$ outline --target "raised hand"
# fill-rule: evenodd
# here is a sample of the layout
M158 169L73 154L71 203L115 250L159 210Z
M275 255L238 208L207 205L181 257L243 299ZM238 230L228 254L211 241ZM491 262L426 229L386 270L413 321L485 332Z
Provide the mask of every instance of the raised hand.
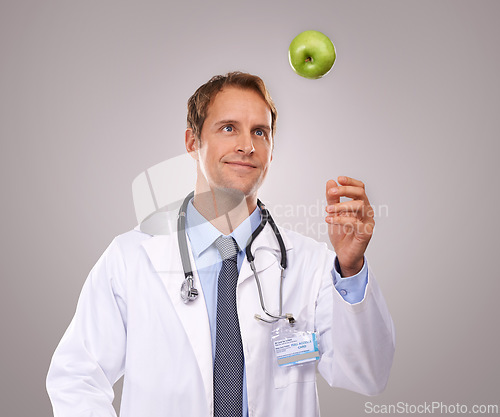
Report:
M339 176L337 181L329 180L326 185L327 213L325 220L329 225L328 230L330 240L335 250L340 265L342 276L346 277L357 274L363 266L364 253L372 235L375 223L373 210L366 195L364 183L351 177ZM352 198L348 201L340 202L341 197Z

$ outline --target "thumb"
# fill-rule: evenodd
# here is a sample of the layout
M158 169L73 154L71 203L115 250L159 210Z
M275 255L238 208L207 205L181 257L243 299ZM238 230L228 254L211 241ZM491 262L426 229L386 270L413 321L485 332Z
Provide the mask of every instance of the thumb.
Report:
M326 197L327 205L332 205L340 202L340 197L331 195L329 191L334 188L338 187L337 183L333 180L329 180L326 184Z

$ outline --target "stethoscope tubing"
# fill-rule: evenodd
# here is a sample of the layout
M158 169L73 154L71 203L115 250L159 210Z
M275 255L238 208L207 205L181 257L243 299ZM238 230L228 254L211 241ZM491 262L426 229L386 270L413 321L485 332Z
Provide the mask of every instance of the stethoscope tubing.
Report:
M287 319L292 325L295 321L292 314L287 314L283 315L282 311L283 301L283 283L287 266L287 259L286 248L278 228L269 212L261 201L257 199L257 204L261 212L261 222L249 238L245 250L246 256L252 270L257 285L261 307L263 311L269 318L264 318L257 314L254 317L258 320L268 323L274 323L281 319ZM266 309L261 284L254 262L255 258L251 251L251 246L256 238L264 228L267 223L271 226L280 247L280 270L279 311L278 315L274 315ZM198 290L194 287L193 272L189 256L187 244L186 223L186 216L187 206L189 202L194 196L194 191L187 195L182 204L178 214L177 228L178 232L178 241L182 265L185 277L181 289L181 296L184 302L187 303L196 299L198 295Z
M178 233L177 233L181 259L183 269L185 278L181 288L181 297L184 302L187 303L196 299L198 295L198 291L194 286L193 273L188 251L187 240L187 235L185 230L187 205L194 196L194 191L193 191L187 195L182 204L178 214L177 227Z

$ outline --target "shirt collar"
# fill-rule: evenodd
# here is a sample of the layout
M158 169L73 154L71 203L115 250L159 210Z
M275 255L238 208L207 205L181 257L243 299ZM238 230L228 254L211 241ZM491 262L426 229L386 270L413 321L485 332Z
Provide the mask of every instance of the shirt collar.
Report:
M215 242L214 241L223 234L205 218L204 218L194 206L191 199L187 207L186 216L186 229L194 255L197 257ZM240 250L244 250L251 235L261 222L261 215L260 210L257 206L254 211L230 234L236 241Z

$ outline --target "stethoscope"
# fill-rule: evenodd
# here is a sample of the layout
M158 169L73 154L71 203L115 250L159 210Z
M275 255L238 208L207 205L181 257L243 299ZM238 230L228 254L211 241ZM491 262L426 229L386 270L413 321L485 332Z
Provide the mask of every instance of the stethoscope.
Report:
M258 314L254 314L256 319L267 323L274 323L282 319L287 319L291 325L295 322L293 315L288 313L282 314L283 296L283 282L287 265L287 261L286 248L279 230L276 225L269 212L261 201L257 199L257 204L261 212L261 223L252 234L249 239L245 250L247 259L249 263L257 284L260 302L263 311L269 318L262 317ZM280 267L280 292L279 311L278 315L274 315L267 310L265 306L261 285L254 262L255 258L251 252L251 247L253 242L263 229L268 222L274 233L279 244L281 254ZM182 284L180 295L185 304L198 298L198 291L194 286L193 274L188 249L185 229L186 225L186 213L188 204L195 194L193 190L184 200L179 211L177 224L179 249L185 278Z

